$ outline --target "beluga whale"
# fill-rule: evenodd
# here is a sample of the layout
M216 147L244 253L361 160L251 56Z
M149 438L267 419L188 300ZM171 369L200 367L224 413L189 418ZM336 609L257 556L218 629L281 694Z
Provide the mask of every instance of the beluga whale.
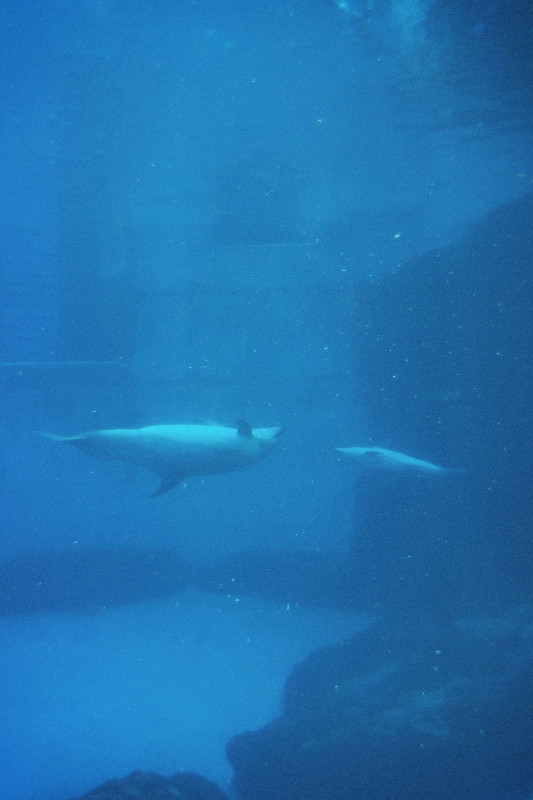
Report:
M441 475L462 473L464 470L452 468L447 468L395 451L378 447L337 447L336 450L353 459L361 470L381 470L385 471Z
M158 425L134 429L114 429L93 431L69 436L44 434L47 438L67 443L96 458L121 461L145 468L161 477L161 485L150 497L159 496L169 491L187 477L222 473L244 469L262 460L275 446L283 427L253 428L246 422L239 419L233 427L203 424Z

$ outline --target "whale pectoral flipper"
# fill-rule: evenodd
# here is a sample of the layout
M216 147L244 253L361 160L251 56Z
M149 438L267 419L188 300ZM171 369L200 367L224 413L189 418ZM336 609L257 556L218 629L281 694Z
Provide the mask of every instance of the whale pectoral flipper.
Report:
M162 476L162 481L160 485L156 491L150 495L151 498L156 497L162 495L166 493L176 486L183 480L188 476L181 474L179 475L174 475Z

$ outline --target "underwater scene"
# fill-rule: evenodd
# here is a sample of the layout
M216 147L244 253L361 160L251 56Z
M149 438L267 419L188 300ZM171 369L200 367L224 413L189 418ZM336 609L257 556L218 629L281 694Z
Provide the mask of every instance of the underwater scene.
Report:
M533 793L533 3L525 0L6 0L1 4L0 411L0 800L531 800Z

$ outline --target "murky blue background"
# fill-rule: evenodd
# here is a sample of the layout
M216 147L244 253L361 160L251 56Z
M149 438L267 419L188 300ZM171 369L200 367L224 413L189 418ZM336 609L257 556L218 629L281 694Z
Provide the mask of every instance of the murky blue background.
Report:
M97 594L79 610L32 608L22 581L8 588L10 611L0 622L1 795L4 800L61 800L134 769L197 770L227 788L231 773L223 748L230 736L275 717L284 680L294 664L311 650L357 632L374 612L393 607L410 620L425 612L454 616L500 611L530 601L530 487L528 349L524 343L531 277L499 255L506 237L516 245L532 223L526 205L506 214L512 235L494 211L532 191L532 11L528 2L415 0L338 4L324 0L129 2L121 0L2 3L0 339L2 560L60 551L175 550L187 564L207 565L253 550L355 555L354 580L362 589L348 610L333 604L303 605L189 591L133 605L110 605ZM255 426L286 425L279 447L250 471L189 480L161 498L147 498L158 485L153 475L118 463L99 461L36 435L166 423L233 422L240 418ZM358 482L352 465L340 460L332 447L373 443L467 472L441 487ZM485 304L516 315L516 340L488 342L495 321L485 317ZM451 278L446 304L436 261L442 251ZM428 570L402 571L413 556ZM447 337L439 326L447 302ZM371 531L372 544L357 551Z

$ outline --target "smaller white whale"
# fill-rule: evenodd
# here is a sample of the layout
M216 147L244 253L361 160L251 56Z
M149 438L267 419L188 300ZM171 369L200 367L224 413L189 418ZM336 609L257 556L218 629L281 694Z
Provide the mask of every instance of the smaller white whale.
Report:
M123 461L142 467L155 473L161 478L161 486L150 496L154 497L166 493L186 477L221 473L244 469L262 460L275 446L283 427L252 429L248 423L239 420L234 428L216 425L160 425L134 429L117 429L94 431L71 436L43 434L51 439L68 443L97 458Z
M450 469L388 449L377 447L344 447L346 448L334 448L340 452L355 460L360 468L364 470L378 469L387 471L450 474L461 472L464 470Z

